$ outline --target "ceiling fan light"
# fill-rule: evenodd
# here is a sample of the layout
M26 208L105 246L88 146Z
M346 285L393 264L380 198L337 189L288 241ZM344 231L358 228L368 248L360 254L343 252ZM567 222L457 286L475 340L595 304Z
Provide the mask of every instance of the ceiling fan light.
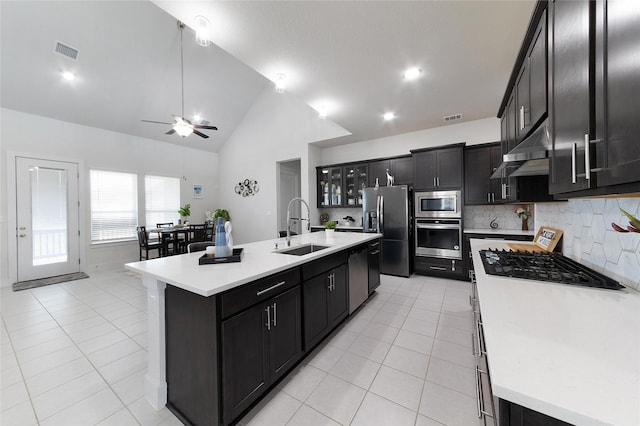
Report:
M183 138L188 136L193 133L193 126L187 124L183 122L179 122L174 125L173 128L179 136L183 137Z
M203 16L199 15L195 17L196 25L196 43L201 46L205 47L210 45L210 41L209 20Z
M414 67L406 70L403 75L406 80L414 80L420 77L422 73L421 69L417 68L418 67Z

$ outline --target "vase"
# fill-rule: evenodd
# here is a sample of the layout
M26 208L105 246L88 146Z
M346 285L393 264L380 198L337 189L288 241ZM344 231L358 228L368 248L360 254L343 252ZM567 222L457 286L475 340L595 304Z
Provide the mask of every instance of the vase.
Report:
M522 219L522 223L521 230L524 231L528 231L528 218L524 217Z
M333 237L335 230L336 229L325 229L325 234L326 238L333 238Z

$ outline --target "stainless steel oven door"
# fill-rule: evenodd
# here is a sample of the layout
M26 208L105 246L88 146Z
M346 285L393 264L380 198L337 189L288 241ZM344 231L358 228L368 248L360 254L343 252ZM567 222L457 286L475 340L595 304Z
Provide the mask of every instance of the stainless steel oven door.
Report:
M461 218L461 210L462 206L461 199L461 191L455 190L453 191L442 191L420 192L415 192L415 217L444 217Z
M424 256L457 259L462 259L462 232L460 219L416 219L415 234L415 254L418 256Z

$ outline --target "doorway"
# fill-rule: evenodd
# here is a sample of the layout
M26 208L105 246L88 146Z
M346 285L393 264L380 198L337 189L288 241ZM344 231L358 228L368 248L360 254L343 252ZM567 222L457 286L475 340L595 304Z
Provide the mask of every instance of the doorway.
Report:
M16 224L17 282L25 281L72 273L80 271L79 203L78 164L69 162L47 160L16 156L15 160L16 182L15 192Z
M278 188L278 231L286 231L287 227L287 207L291 199L301 196L301 163L299 159L297 160L287 161L278 163L279 167L278 179L279 183ZM291 217L300 217L301 207L301 203L294 203L291 207ZM300 221L291 224L291 231L301 234L302 229Z

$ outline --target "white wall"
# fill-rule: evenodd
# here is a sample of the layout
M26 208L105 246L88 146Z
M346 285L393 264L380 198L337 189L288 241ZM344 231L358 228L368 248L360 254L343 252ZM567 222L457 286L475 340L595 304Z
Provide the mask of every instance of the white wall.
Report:
M15 235L7 229L7 214L16 201L7 199L7 188L6 169L8 159L7 152L26 154L41 158L80 160L85 165L81 173L81 203L81 233L86 255L84 259L83 270L89 273L95 269L120 267L126 262L138 260L138 242L101 245L90 245L88 227L89 219L89 191L88 170L94 168L138 173L140 177L145 174L181 177L181 205L191 202L192 210L191 222L204 221L204 211L216 207L218 164L218 154L188 148L188 138L183 147L167 143L64 122L2 108L1 153L0 217L1 236L0 247L1 286L9 285L8 262L9 235ZM192 184L203 184L204 199L192 199ZM144 204L144 192L139 192L139 206ZM143 224L145 214L141 211L139 217Z
M496 118L487 118L478 120L429 129L388 137L364 141L347 145L333 147L322 149L321 157L322 165L334 164L407 154L413 149L427 148L456 143L466 142L467 146L485 143L500 141L500 121Z
M278 95L270 86L258 98L240 125L219 152L219 204L213 207L229 209L233 224L234 244L274 238L277 230L277 175L276 162L301 159L301 196L309 203L316 218L315 205L315 166L319 165L317 148L307 145L312 142L343 136L349 133L329 120L318 120L317 112L286 92ZM234 193L234 186L243 179L256 179L261 189L255 196L242 197Z

